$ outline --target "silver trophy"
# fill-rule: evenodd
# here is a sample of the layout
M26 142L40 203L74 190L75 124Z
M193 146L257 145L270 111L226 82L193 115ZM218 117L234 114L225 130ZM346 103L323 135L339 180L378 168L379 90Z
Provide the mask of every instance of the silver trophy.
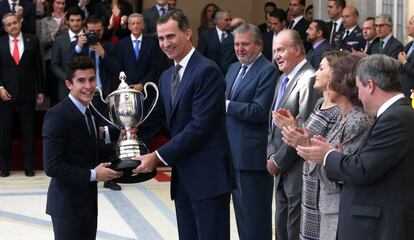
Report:
M131 135L131 129L136 128L146 120L155 107L159 94L157 86L151 82L147 82L144 86L144 95L139 91L130 88L126 82L126 76L124 72L120 72L119 78L121 82L116 90L107 96L107 97L104 101L101 90L97 89L103 102L106 103L109 109L109 114L110 120L104 117L99 111L95 110L103 119L117 128L126 130L126 139L118 141L115 147L115 153L111 160L111 168L117 171L123 171L124 173L122 177L113 181L127 183L139 182L147 180L155 176L156 170L150 173L136 174L132 174L132 170L139 166L141 162L136 160L131 160L131 158L149 153L149 151L142 141ZM147 113L144 118L143 107L143 103L147 98L148 95L147 90L148 85L154 88L156 92L156 97Z

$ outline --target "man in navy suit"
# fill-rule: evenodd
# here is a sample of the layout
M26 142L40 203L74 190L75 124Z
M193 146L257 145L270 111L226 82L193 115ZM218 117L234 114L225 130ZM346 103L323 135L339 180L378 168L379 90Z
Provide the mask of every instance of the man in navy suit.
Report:
M165 14L158 20L157 29L159 44L161 48L169 58L174 60L175 66L168 69L161 76L159 85L160 95L158 102L158 111L163 116L159 119L149 119L157 122L166 124L171 137L170 141L153 152L135 158L141 161L141 165L132 172L151 172L161 161L166 165L172 167L171 196L175 201L179 238L195 240L208 239L230 239L230 224L229 209L230 193L233 188L231 160L228 155L228 143L225 122L225 83L222 73L214 62L204 57L195 50L191 42L192 32L187 17L180 11L173 11Z
M169 8L167 0L155 0L156 4L153 6L142 11L142 15L144 16L145 24L144 33L149 35L155 37L157 33L156 30L156 23L160 16L171 10L175 9L170 7Z
M97 182L110 180L121 176L122 174L108 168L109 163L100 163L108 157L112 144L105 145L98 137L99 132L95 118L91 112L89 105L94 96L96 84L94 61L87 57L76 57L68 62L66 84L70 91L69 96L49 110L46 114L43 126L43 139L44 169L47 175L51 177L47 198L46 213L50 215L52 219L55 240L71 240L75 239L92 240L96 239L97 221Z
M33 1L25 0L4 0L0 2L0 20L7 13L11 12L15 13L19 20L22 20L22 32L26 33L35 34L36 34L35 15L35 8L32 2ZM0 35L2 35L6 34L5 29L3 29L0 25Z
M219 67L221 58L220 53L221 45L225 40L228 36L228 31L231 25L231 16L229 11L217 11L214 16L214 19L217 26L209 28L202 32L200 36L198 41L197 50L204 56L214 61Z
M3 26L8 34L0 38L0 159L1 177L8 177L11 164L11 146L13 121L14 123L13 114L18 109L20 120L20 127L22 131L23 145L23 152L25 175L30 177L35 175L33 168L35 161L34 137L35 105L35 99L37 103L43 103L44 78L42 68L39 42L36 36L21 32L21 23L18 18L14 13L7 13L2 20Z
M266 59L272 62L274 61L273 58L273 42L274 42L276 38L278 33L283 30L287 27L287 16L286 12L282 9L276 9L268 14L268 20L271 31L269 32L262 32L263 46L262 54L266 57Z
M376 239L380 240L391 239L408 240L414 238L414 204L414 180L412 176L414 149L414 112L409 101L401 92L401 86L399 80L399 63L391 57L381 54L375 54L364 58L360 61L356 70L356 84L358 88L358 94L365 111L376 119L366 137L361 143L358 150L354 154L345 155L322 138L318 137L311 139L311 147L297 147L298 154L305 159L321 165L330 179L343 183L340 202L338 232L338 240L350 239L357 240Z
M289 12L292 16L293 20L289 22L288 29L296 30L300 35L306 51L307 53L311 48L311 43L307 41L307 37L306 32L310 23L305 19L304 15L304 11L306 4L306 0L290 0L289 8Z
M309 26L308 30L306 31L307 35L307 40L312 43L312 49L308 53L306 57L307 61L310 63L315 70L319 69L319 66L325 52L331 49L329 42L327 41L328 33L328 29L325 22L321 20L313 20Z
M396 59L398 58L398 54L403 51L403 46L401 42L393 36L392 31L393 24L392 17L388 14L380 14L375 21L375 27L377 35L379 39L372 47L372 54L384 54L388 56L392 57Z
M226 76L226 93L227 131L235 170L236 188L232 193L238 231L240 239L251 239L272 240L272 209L273 187L273 177L267 172L266 163L267 134L268 130L270 109L272 102L278 74L276 67L261 54L262 40L259 28L251 24L243 24L234 30L234 46L238 62L231 65Z
M356 8L352 6L348 6L343 9L342 14L344 30L340 35L338 40L338 44L340 44L335 47L344 50L353 51L351 50L359 51L365 47L365 40L363 36L362 31L357 24L358 20L359 14Z
M158 63L157 58L159 54L159 47L157 41L153 38L142 34L144 27L144 20L142 14L134 13L128 17L128 27L132 34L118 42L116 52L118 63L120 64L121 70L125 72L127 77L126 81L134 90L142 91L145 83L150 82L157 82L159 76L157 70Z
M377 36L375 28L375 18L371 17L367 17L369 18L366 18L363 24L362 29L363 36L366 42L364 49L361 49L361 51L369 55L372 53L372 47L379 39Z
M409 97L411 95L411 91L410 90L414 89L414 46L413 41L411 41L404 47L404 51L400 52L398 56L398 61L400 62L401 66L400 70L401 74L401 80L402 90L405 95L405 96ZM407 35L413 38L414 38L414 16L411 16L411 17L406 27L406 31Z

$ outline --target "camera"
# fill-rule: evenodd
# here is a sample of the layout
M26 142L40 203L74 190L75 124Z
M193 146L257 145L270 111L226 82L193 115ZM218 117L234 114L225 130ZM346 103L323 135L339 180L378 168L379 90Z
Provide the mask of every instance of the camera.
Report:
M85 35L87 39L87 44L91 46L95 45L100 42L100 38L98 34L94 31L89 31L91 32L87 32Z

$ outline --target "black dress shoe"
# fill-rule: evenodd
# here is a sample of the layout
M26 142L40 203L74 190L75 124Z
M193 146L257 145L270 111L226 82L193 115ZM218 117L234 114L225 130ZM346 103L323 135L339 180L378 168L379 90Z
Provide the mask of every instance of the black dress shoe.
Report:
M122 189L120 185L112 181L106 181L103 186L105 187L103 188L108 188L114 191L120 191Z
M25 176L30 177L31 177L35 176L35 172L32 170L25 170Z
M1 170L0 177L8 177L10 174L11 173L7 170L3 170L2 172Z

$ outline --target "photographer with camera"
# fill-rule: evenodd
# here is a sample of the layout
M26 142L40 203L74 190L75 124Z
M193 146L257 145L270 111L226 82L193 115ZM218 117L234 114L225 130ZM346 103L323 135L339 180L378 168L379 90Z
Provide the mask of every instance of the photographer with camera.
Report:
M120 71L120 67L115 56L114 46L108 42L102 40L104 29L103 20L95 15L90 15L86 21L86 27L85 34L80 35L76 43L73 43L70 58L77 56L88 56L95 61L96 67L96 88L101 89L104 100L114 89L112 86L112 79L115 78L117 79ZM96 93L92 101L93 104L97 109L101 113L106 117L109 118L106 104L102 102L98 93ZM114 182L105 182L103 187L113 190L121 190L120 186ZM100 126L104 126L108 124L103 120L99 118L98 125Z

